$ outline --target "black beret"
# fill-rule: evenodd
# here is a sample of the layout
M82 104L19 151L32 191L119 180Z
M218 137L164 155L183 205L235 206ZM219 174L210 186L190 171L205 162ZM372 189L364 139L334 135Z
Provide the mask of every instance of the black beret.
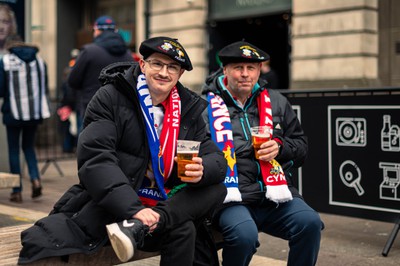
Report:
M250 62L260 62L269 60L270 56L265 52L257 47L247 42L240 41L228 45L221 49L218 55L220 60L224 66L229 63Z
M175 39L167 37L155 37L146 40L142 42L140 46L139 51L142 55L144 59L148 58L152 54L156 52L166 55L181 65L185 69L189 71L193 69L190 59L188 55L182 45Z

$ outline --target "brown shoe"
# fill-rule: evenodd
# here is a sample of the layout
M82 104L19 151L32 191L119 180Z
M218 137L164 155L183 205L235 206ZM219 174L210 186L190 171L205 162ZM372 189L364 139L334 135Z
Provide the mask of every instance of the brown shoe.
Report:
M12 202L18 203L22 203L23 199L22 201L22 196L21 192L13 192L13 194L12 192L9 200Z
M40 181L41 180L36 180L32 181L32 196L31 194L32 199L35 199L40 197L41 195L42 197L42 187Z

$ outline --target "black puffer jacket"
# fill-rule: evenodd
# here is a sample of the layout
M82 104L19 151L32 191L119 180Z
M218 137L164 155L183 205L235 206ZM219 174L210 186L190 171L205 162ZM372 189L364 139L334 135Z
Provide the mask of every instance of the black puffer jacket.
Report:
M85 127L79 137L78 154L78 163L80 184L73 187L56 203L51 215L40 220L32 227L23 232L21 237L23 246L20 256L19 263L27 263L47 256L58 256L74 253L93 253L107 241L105 226L107 224L129 218L143 208L136 192L140 186L150 159L150 153L145 132L145 128L137 97L136 90L131 84L136 85L137 77L140 73L140 67L135 63L119 63L110 66L102 71L101 79L105 85L98 91L89 104L84 123ZM181 125L178 139L190 139L202 141L199 154L202 158L205 166L202 180L196 184L187 184L193 187L221 183L225 177L226 167L226 161L217 147L210 138L206 136L206 125L201 115L208 103L200 97L177 83L178 91L181 98ZM176 164L166 186L171 187L182 183L177 177Z
M260 87L254 91L252 95L246 102L244 109L237 105L228 91L222 89L218 80L223 74L221 69L206 79L202 94L206 95L210 91L221 96L228 108L231 119L239 179L239 187L242 197L244 203L257 203L265 198L265 192L262 183L260 168L258 161L255 158L254 150L252 146L250 127L259 125L259 115L257 105L257 98L261 91L265 89L265 81L259 80ZM279 138L283 143L280 154L275 159L281 164L288 182L289 188L294 196L300 196L297 190L292 184L291 173L290 171L302 165L306 157L308 150L308 142L295 113L290 104L284 96L277 91L269 89L272 107L273 123L273 138ZM206 110L202 115L208 122L208 114Z

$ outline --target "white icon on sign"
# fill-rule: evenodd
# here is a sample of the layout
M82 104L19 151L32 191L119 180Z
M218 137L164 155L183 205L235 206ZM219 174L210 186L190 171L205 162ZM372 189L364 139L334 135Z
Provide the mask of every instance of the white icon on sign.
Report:
M336 120L336 144L339 146L359 146L364 147L367 143L367 124L366 119L362 118L356 118L338 117Z
M400 201L400 164L396 163L384 162L380 162L379 167L383 169L383 181L380 185L380 198L382 199L395 200Z
M381 147L383 151L400 151L400 127L397 125L391 125L391 116L389 115L384 115L383 118L383 126L381 132Z
M358 196L362 196L364 194L364 190L360 184L361 178L361 172L357 165L352 161L350 160L345 160L341 165L339 170L339 174L342 181L347 187L350 187L355 189L358 195Z

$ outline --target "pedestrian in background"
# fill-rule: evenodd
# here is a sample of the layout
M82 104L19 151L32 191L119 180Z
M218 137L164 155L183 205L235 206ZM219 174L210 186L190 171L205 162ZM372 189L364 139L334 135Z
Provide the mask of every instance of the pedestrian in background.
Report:
M79 54L79 49L74 49L70 53L71 57L68 63L68 66L65 67L63 74L63 81L61 87L61 91L62 95L57 113L60 119L60 128L63 140L62 143L63 148L63 152L68 153L73 153L77 143L77 132L76 109L76 103L77 99L76 94L76 90L73 90L68 84L67 79L71 70L75 63L76 59Z
M4 98L3 105L1 110L3 114L3 123L6 127L7 131L7 138L10 172L14 174L19 174L21 179L21 186L13 188L10 201L19 203L22 202L22 177L20 161L20 148L22 148L28 168L28 171L32 185L32 199L36 199L42 195L42 188L34 144L35 144L35 137L38 126L44 119L50 117L49 105L47 95L48 91L47 74L47 68L44 60L37 55L39 49L35 46L21 42L11 42L9 49L9 54L5 54L0 61L0 97Z
M204 117L208 122L211 135L225 155L229 166L225 180L228 191L224 206L215 218L216 227L221 231L224 239L222 257L224 266L243 266L248 265L260 244L258 240L258 232L260 231L289 241L288 266L310 266L316 264L320 245L321 232L323 225L317 212L307 205L293 184L291 177L291 171L302 165L306 158L308 150L308 142L300 123L288 100L277 91L269 88L265 81L260 79L261 63L269 59L269 55L250 43L239 41L226 46L218 53L224 68L208 78L202 92L209 100L208 112L204 112ZM269 138L262 142L259 150L254 151L251 130L255 126L268 126Z
M94 39L92 43L85 45L81 51L69 76L68 81L69 86L77 91L77 99L76 106L78 125L78 133L81 131L83 118L85 114L86 108L90 100L100 87L101 85L98 79L101 70L108 65L117 62L130 61L134 60L128 48L120 34L117 31L115 21L109 16L100 16L95 22L93 28L93 35Z
M262 62L261 69L260 79L267 81L266 87L272 89L279 89L279 79L277 74L275 70L271 67L270 63L270 59L266 61Z

